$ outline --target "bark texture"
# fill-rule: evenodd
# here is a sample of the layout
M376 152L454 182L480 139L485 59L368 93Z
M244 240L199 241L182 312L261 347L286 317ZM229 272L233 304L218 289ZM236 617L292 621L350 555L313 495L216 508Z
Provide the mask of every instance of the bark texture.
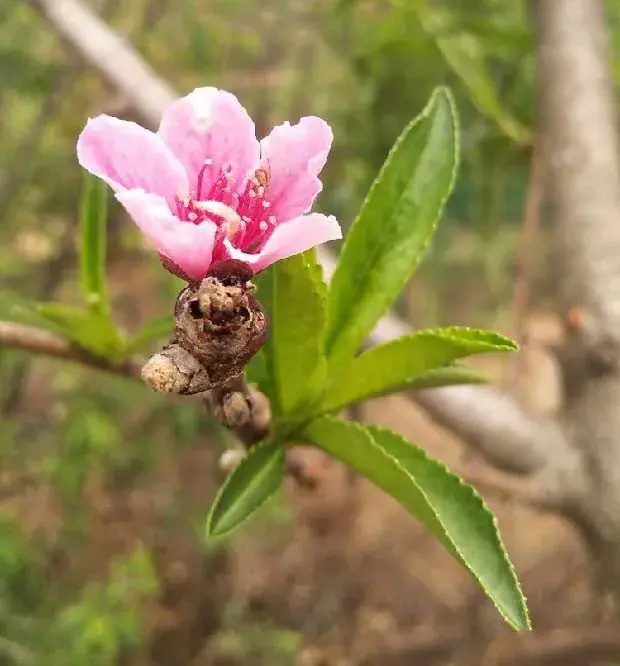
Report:
M605 575L616 592L620 591L620 372L619 364L620 334L620 165L603 4L600 0L538 0L530 3L538 50L539 110L550 207L557 238L557 270L567 325L567 342L560 355L563 363L566 403L562 418L562 426L572 449L581 461L578 491L563 508L575 520L602 566Z

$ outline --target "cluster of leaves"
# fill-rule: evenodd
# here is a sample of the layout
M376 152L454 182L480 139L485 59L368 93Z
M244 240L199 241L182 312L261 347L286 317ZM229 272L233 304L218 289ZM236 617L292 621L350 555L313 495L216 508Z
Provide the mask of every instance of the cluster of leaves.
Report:
M248 456L233 470L219 492L207 522L207 533L215 537L232 531L277 491L284 478L286 446L299 440L316 446L355 469L395 498L422 523L477 580L505 618L516 629L530 626L520 587L496 529L495 519L474 490L423 450L390 430L339 419L333 414L350 404L396 391L480 380L454 361L474 353L515 350L514 342L495 333L458 327L419 331L358 354L359 347L417 267L453 186L458 160L458 125L454 103L448 89L438 88L420 115L407 126L390 153L347 236L330 286L324 283L314 250L278 263L259 277L259 296L271 314L271 338L250 365L249 376L271 400L273 419L272 437L250 449Z

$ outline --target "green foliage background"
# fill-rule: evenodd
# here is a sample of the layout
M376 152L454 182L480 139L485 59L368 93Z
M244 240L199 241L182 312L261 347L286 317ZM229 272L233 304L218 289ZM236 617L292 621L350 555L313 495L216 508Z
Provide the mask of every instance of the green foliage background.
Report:
M445 82L454 90L461 115L462 162L457 185L430 255L402 299L401 308L419 325L500 321L511 295L516 238L531 155L530 137L535 115L532 44L523 3L510 0L324 0L312 2L281 0L100 0L90 4L135 45L157 71L183 93L205 83L232 90L243 100L263 134L276 122L306 114L323 115L333 126L336 139L318 208L334 213L347 227L397 135L424 105L434 87ZM215 572L221 553L202 544L200 527L214 490L215 465L207 463L201 502L157 495L162 466L182 458L197 441L218 451L227 437L192 404L171 404L133 382L0 349L0 490L2 497L0 540L0 664L107 665L147 651L152 622L142 611L166 586L158 544L180 532L202 550ZM121 100L63 46L47 24L22 0L0 2L0 314L21 298L79 303L81 290L75 253L82 175L75 161L75 140L87 117L103 111L130 117ZM114 207L109 216L109 286L112 303L129 332L168 310L180 283L160 270L153 255L144 252L137 233ZM119 498L147 494L152 528L134 533L106 558L96 573L74 566L78 554L89 553L100 516ZM236 655L269 655L267 663L291 663L298 637L284 628L247 629L233 599L216 629L220 648ZM21 499L35 490L49 494L49 514L37 523L24 519ZM620 82L620 8L611 0L607 3L612 37L612 67ZM554 294L541 275L535 274L536 296L540 301ZM545 246L535 257L544 264Z

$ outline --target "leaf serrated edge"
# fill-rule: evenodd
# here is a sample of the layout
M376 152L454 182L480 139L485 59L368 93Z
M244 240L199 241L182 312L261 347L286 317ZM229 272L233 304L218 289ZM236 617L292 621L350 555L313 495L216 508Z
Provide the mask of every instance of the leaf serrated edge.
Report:
M407 390L422 390L425 388L437 388L445 386L472 384L484 384L489 382L485 376L478 374L475 381L461 382L455 382L451 384L439 384L438 386L416 387L413 383L434 372L454 367L454 362L429 368L418 374L409 375L398 384L392 385L383 390L374 392L364 396L360 396L349 402L323 406L321 402L317 402L318 408L316 412L312 413L312 418L317 418L332 414L347 407L361 403L365 401L390 395ZM325 389L318 400L323 400L328 393ZM471 376L477 374L472 371Z
M415 377L409 379L406 388L410 390L419 390L423 388L431 388L445 386L472 384L488 384L488 377L481 373L479 373L467 366L456 362L452 362L447 364L430 369ZM452 369L456 374L463 373L461 380L448 383L440 383L435 385L423 386L415 386L416 382L422 380L422 384L425 377L431 376L435 373L441 375L441 373Z
M365 354L381 349L402 344L409 340L426 337L431 337L454 342L460 344L478 345L484 349L472 350L471 355L488 352L518 351L519 347L516 342L505 336L486 330L466 327L452 326L453 327L431 328L419 329L389 341L381 345L371 348L359 356L352 359L351 363ZM485 336L493 337L489 341Z
M515 341L508 337L496 332L477 328L462 326L450 326L430 329L420 329L414 333L431 333L438 337L453 338L457 338L460 333L466 333L472 337L469 339L473 342L479 342L495 348L499 351L507 350L508 351L519 351L519 346ZM486 335L498 342L488 341L483 339Z
M233 480L234 475L239 466L236 466L228 475L220 487L210 507L206 522L205 529L207 537L212 538L219 538L227 536L243 524L250 518L274 495L275 491L268 495L261 501L254 508L245 518L228 529L224 531L215 533L212 531L213 515L216 508L223 494ZM274 453L273 460L270 460L270 465L265 465L264 470L269 469L272 463L277 462L278 454L282 459L282 464L284 465L285 448L280 445L278 449L273 441L265 441L254 445L249 450L247 456L238 465L242 464L259 451L270 446L274 446ZM257 477L255 475L252 480Z
M325 340L327 323L328 293L328 284L324 281L323 265L319 262L315 248L302 254L309 278L310 292L323 306L323 325L318 337L319 356L315 371L309 378L313 380L322 362L325 366L325 375L322 386L318 387L314 394L309 395L306 391L289 412L278 415L286 422L298 411L302 410L304 414L322 398L327 386L327 356L325 352ZM272 377L278 412L281 408L280 391L278 384L278 378L275 372L275 355L271 354L271 364L270 372Z
M370 394L366 397L359 398L353 403L347 403L339 406L335 409L343 409L351 405L359 402L377 398L407 390L416 390L415 382L422 379L426 376L438 371L453 369L461 369L463 372L471 370L465 366L459 366L453 362L446 364L433 367L426 370L419 374L411 375L407 376L400 384L391 386L383 391ZM483 375L472 370L470 376L476 381L466 382L462 384L481 384L488 383L488 379ZM454 384L441 384L437 387L455 385L463 385L455 382ZM335 411L331 407L328 412L322 412L316 415L326 414ZM433 388L432 386L426 388Z
M360 429L369 431L371 435L373 430L387 433L391 436L399 438L409 446L413 446L421 453L425 460L443 469L446 475L456 480L458 484L471 494L472 498L478 503L483 512L490 517L494 530L495 537L504 561L507 565L513 582L520 598L524 618L526 623L525 630L531 630L531 622L526 603L526 598L515 569L509 557L499 529L497 519L482 497L473 486L467 483L458 475L453 472L442 462L432 457L421 447L414 444L401 435L386 427L369 424L365 424ZM465 567L479 583L496 609L509 625L518 630L520 627L513 622L502 610L490 595L484 583L472 569L447 531L443 522L435 510L427 495L403 465L396 459L383 449L380 444L371 436L374 446L381 450L384 455L392 460L412 481L426 500L437 520Z
M392 157L400 148L413 129L429 116L440 94L445 95L450 107L455 139L454 144L455 163L452 172L452 176L447 194L440 204L441 211L454 186L460 160L459 141L459 125L454 98L448 86L437 86L433 91L428 101L419 114L408 123L393 145L362 203L359 213L352 224L342 247L341 254L346 250L347 241L366 207L367 204L382 181L389 166ZM427 236L432 235L432 231Z
M452 120L453 136L454 137L453 146L454 164L453 162L449 183L444 196L441 200L436 217L428 232L424 238L423 248L427 248L430 240L434 234L446 204L453 191L455 185L457 173L460 166L460 125L456 103L453 95L450 89L446 86L438 86L434 90L423 112L426 111L425 117L429 116L432 108L441 94L445 95L450 111L450 116ZM410 277L409 275L402 283L403 286Z
M372 430L388 433L390 436L399 438L409 446L415 446L418 451L422 452L425 459L443 468L447 475L456 479L459 484L469 491L480 506L485 514L490 515L496 539L520 599L525 623L525 630L531 630L531 623L526 603L526 598L513 565L509 558L498 528L497 519L478 492L469 484L452 471L443 463L430 456L423 448L414 444L401 435L385 427L351 421L345 421L346 425L356 429L369 439L371 445L408 477L426 500L428 505L447 539L454 549L464 567L480 585L493 605L508 624L516 630L520 629L506 614L489 594L486 586L464 558L460 550L446 530L444 523L438 516L426 494L413 477L399 461L391 455L378 443L372 435ZM324 420L336 422L341 420L333 417L319 417ZM314 446L321 447L313 441L311 437L307 436L307 441Z
M500 334L480 329L458 326L429 329L420 329L363 352L358 356L350 359L335 376L347 378L357 362L365 356L384 348L395 347L409 340L429 336L462 344L468 343L475 347L463 354L459 354L456 358L463 358L480 354L509 352L518 351L518 345L510 339ZM314 417L332 413L349 405L373 398L392 394L410 388L415 389L409 385L416 380L433 371L449 367L454 361L445 364L441 364L423 371L419 374L408 375L402 382L380 392L375 392L365 397L361 397L352 402L339 404L334 407L328 405L328 409L319 408ZM493 342L482 339L476 339L477 335L481 338L486 335L490 335L506 342L503 344L498 341ZM461 339L455 334L465 332L475 334L468 339ZM327 384L324 388L321 399L324 398L331 385L328 378ZM487 383L483 376L479 382L463 382L465 383ZM458 385L457 381L453 385Z
M391 158L400 148L413 129L429 116L440 95L444 95L449 107L454 139L453 146L454 161L452 167L449 183L444 196L439 203L438 212L434 221L431 225L421 244L423 252L428 246L430 240L434 234L446 203L453 191L460 162L460 126L455 99L449 87L445 86L437 86L433 91L428 101L422 110L404 129L390 150L377 176L373 182L351 226L343 244L340 254L340 258L336 266L330 285L334 283L334 279L338 273L338 268L346 250L347 242L364 211L375 190L381 183L390 164ZM325 338L326 349L330 349L334 344L328 345L330 331L326 325ZM328 291L327 306L327 325L330 320L330 300ZM401 281L401 287L410 279L411 274ZM388 303L381 315L390 307ZM332 353L328 353L328 360Z

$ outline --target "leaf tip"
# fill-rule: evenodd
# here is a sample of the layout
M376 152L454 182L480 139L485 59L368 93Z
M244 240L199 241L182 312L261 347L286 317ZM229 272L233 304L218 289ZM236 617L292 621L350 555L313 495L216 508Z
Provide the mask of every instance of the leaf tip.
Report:
M435 109L435 107L441 104L445 105L453 119L455 127L457 123L457 108L454 96L450 88L444 85L440 85L435 87L431 93L427 103L420 115L427 116Z
M283 478L285 453L283 447L277 442L267 441L255 445L244 459L229 473L214 499L205 524L205 537L216 538L228 535L248 519L275 493Z
M497 333L495 335L497 339L497 346L499 351L506 351L515 352L520 350L519 344L514 340L510 338Z
M222 529L222 524L215 519L213 509L215 505L210 508L210 510L207 518L204 532L207 539L212 540L222 538L231 532L233 528L224 526Z

